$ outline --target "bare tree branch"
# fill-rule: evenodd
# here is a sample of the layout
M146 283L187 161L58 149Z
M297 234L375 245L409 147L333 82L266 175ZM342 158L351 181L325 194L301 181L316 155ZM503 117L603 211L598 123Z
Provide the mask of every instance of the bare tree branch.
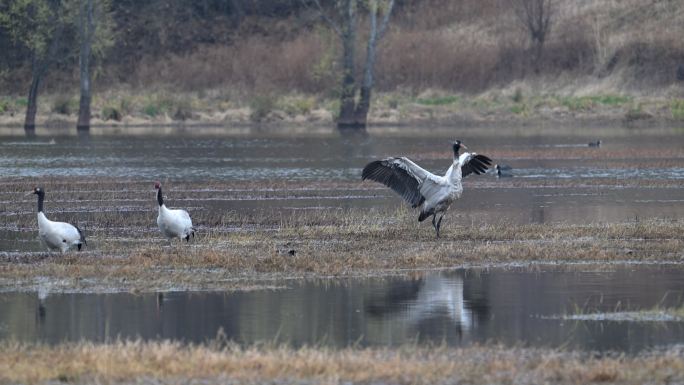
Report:
M314 5L315 4L320 16L330 27L337 35L342 36L342 30L325 12L319 0L313 0ZM309 3L304 0L299 0L305 7L309 8Z
M385 9L385 14L382 21L381 22L380 27L378 33L378 39L381 39L383 36L389 23L389 20L392 13L395 2L395 0L390 0L390 2L386 10Z
M534 49L534 57L533 61L535 72L539 73L541 65L543 53L543 48L552 23L554 0L509 0L512 5L515 16L526 29L529 35L531 45Z

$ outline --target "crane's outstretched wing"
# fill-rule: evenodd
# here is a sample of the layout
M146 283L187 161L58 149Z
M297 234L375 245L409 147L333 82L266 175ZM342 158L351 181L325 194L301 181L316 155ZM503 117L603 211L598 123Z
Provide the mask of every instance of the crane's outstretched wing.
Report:
M492 161L488 156L480 155L475 153L471 153L462 160L461 165L461 171L462 177L466 177L468 175L472 173L479 175L485 173L488 168L492 165Z
M371 162L364 167L362 174L362 180L369 179L381 183L395 191L406 201L414 207L418 206L424 202L425 198L420 191L421 184L427 179L432 179L436 177L407 158L403 157L394 157Z

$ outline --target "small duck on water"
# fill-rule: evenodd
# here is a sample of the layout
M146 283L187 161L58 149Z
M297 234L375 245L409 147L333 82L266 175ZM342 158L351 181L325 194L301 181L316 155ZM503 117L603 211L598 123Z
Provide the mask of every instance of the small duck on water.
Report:
M495 167L497 177L513 177L512 168L510 165L502 165L496 164Z

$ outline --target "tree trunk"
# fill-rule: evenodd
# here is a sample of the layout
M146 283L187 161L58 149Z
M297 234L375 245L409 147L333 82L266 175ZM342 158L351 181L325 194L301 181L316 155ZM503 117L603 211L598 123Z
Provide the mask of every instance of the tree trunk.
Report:
M38 91L40 84L42 76L39 66L38 60L35 53L32 59L32 79L29 91L26 114L25 118L24 127L25 130L35 130L35 118L37 110L37 101Z
M370 0L368 3L370 14L370 24L363 80L360 90L360 97L357 104L355 100L356 90L353 73L353 50L347 50L346 41L347 43L346 35L343 37L345 45L344 57L345 71L345 77L343 83L343 91L341 103L340 117L337 124L338 128L350 128L365 129L367 125L367 118L370 108L371 95L374 84L374 69L375 63L377 42L383 35L388 23L394 4L394 0L389 2L380 26L378 26L377 17L379 11L377 0ZM347 68L351 68L351 78L346 78L348 73ZM348 53L351 53L351 57L347 57ZM343 92L350 92L346 94Z
M79 63L80 67L80 93L79 111L77 125L77 130L88 130L90 127L91 109L90 111L91 97L91 83L89 67L91 55L92 38L94 33L93 10L93 0L81 0L79 25L81 42Z
M543 50L544 40L537 40L535 43L534 65L533 69L534 67L535 74L539 74L541 71L542 62Z
M35 121L37 110L37 102L40 85L42 80L57 52L61 39L64 28L64 23L59 18L59 2L53 2L51 9L53 15L51 19L51 23L57 23L53 36L45 56L41 57L38 53L34 52L32 58L32 78L28 98L24 127L26 131L35 131Z
M354 113L356 125L360 128L365 128L367 125L367 117L370 107L370 101L374 80L374 69L376 49L378 37L377 20L377 0L371 0L370 5L370 27L368 40L363 82L360 91L360 98Z
M346 0L345 7L345 22L342 33L343 47L343 72L342 87L340 91L340 110L337 122L337 128L352 128L356 126L355 117L355 97L356 93L355 74L355 60L356 20L356 0Z

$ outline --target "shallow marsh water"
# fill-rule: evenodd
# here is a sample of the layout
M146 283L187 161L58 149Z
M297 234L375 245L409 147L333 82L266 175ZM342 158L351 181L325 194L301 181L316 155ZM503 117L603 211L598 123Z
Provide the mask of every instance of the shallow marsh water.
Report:
M619 222L653 218L676 219L684 215L684 136L679 129L655 129L636 131L631 129L581 130L527 130L525 135L500 129L398 129L372 130L365 134L347 134L319 131L314 135L283 131L238 131L221 135L215 129L206 134L199 127L194 136L191 128L167 135L129 135L99 130L97 135L24 137L11 130L0 136L0 180L27 180L26 192L43 179L85 182L70 187L68 195L48 194L46 205L48 211L65 213L76 221L86 220L78 217L106 211L154 212L153 189L131 184L130 194L100 197L96 194L98 177L137 182L159 180L166 182L168 196L191 211L229 211L249 213L259 210L282 211L346 208L399 207L403 202L389 190L375 183L360 181L361 168L371 160L396 155L408 156L431 171L441 173L450 165L450 141L459 137L474 151L491 156L495 162L512 165L515 177L498 179L492 174L466 178L464 195L451 209L449 217L462 223L573 223ZM13 228L13 217L32 215L34 197L21 197L14 193L0 191L0 251L33 251L28 242L34 229ZM251 182L251 187L216 191L203 187L212 181L229 183ZM185 187L186 191L178 191L178 181L197 183L197 188ZM591 148L586 144L600 138L604 142L600 148Z
M674 307L681 306L684 289L681 267L645 265L569 268L541 265L532 270L519 268L465 269L443 272L416 273L409 277L395 277L293 282L283 282L283 289L230 293L202 292L170 292L155 294L86 294L0 293L0 339L52 343L87 340L102 342L119 338L172 339L194 342L207 342L220 335L240 343L275 342L300 345L348 346L396 346L415 343L447 344L452 347L491 342L514 346L566 347L570 349L635 352L684 344L684 322L570 320L563 317L569 315Z
M244 216L263 211L289 213L304 210L391 208L404 204L390 190L373 183L359 181L361 169L369 160L404 154L434 172L443 172L449 166L451 139L460 138L474 151L491 156L496 162L513 165L515 177L476 176L467 178L464 193L445 220L465 224L508 223L607 223L651 219L681 219L684 212L684 135L674 128L640 133L628 129L593 132L543 132L537 135L490 131L441 129L433 131L407 130L370 131L367 135L344 135L328 132L314 135L276 132L196 135L186 132L164 136L140 135L37 136L0 135L0 184L25 184L28 192L43 179L54 182L63 178L70 185L48 196L46 207L51 216L86 223L95 240L88 247L97 251L99 238L113 239L129 249L145 245L156 230L152 180L163 180L170 200L198 217L215 219L210 213L231 212ZM168 292L157 294L103 294L7 292L0 294L0 339L49 342L127 338L170 338L199 342L215 338L219 330L238 342L277 341L305 344L396 346L414 341L458 345L487 342L632 352L684 342L683 322L625 322L564 319L561 315L587 311L643 310L659 306L682 307L683 271L679 267L631 265L570 270L548 267L533 271L522 269L459 270L451 272L416 273L410 278L375 278L283 283L284 289L231 293L201 292ZM22 253L42 251L35 230L34 197L0 189L0 252ZM135 221L134 231L118 222L100 223L110 213ZM100 181L114 180L117 190L98 195ZM196 223L202 232L213 231L211 224ZM587 142L602 139L601 148L589 148ZM212 181L222 181L222 189L211 188ZM221 228L227 232L250 231L237 228Z

